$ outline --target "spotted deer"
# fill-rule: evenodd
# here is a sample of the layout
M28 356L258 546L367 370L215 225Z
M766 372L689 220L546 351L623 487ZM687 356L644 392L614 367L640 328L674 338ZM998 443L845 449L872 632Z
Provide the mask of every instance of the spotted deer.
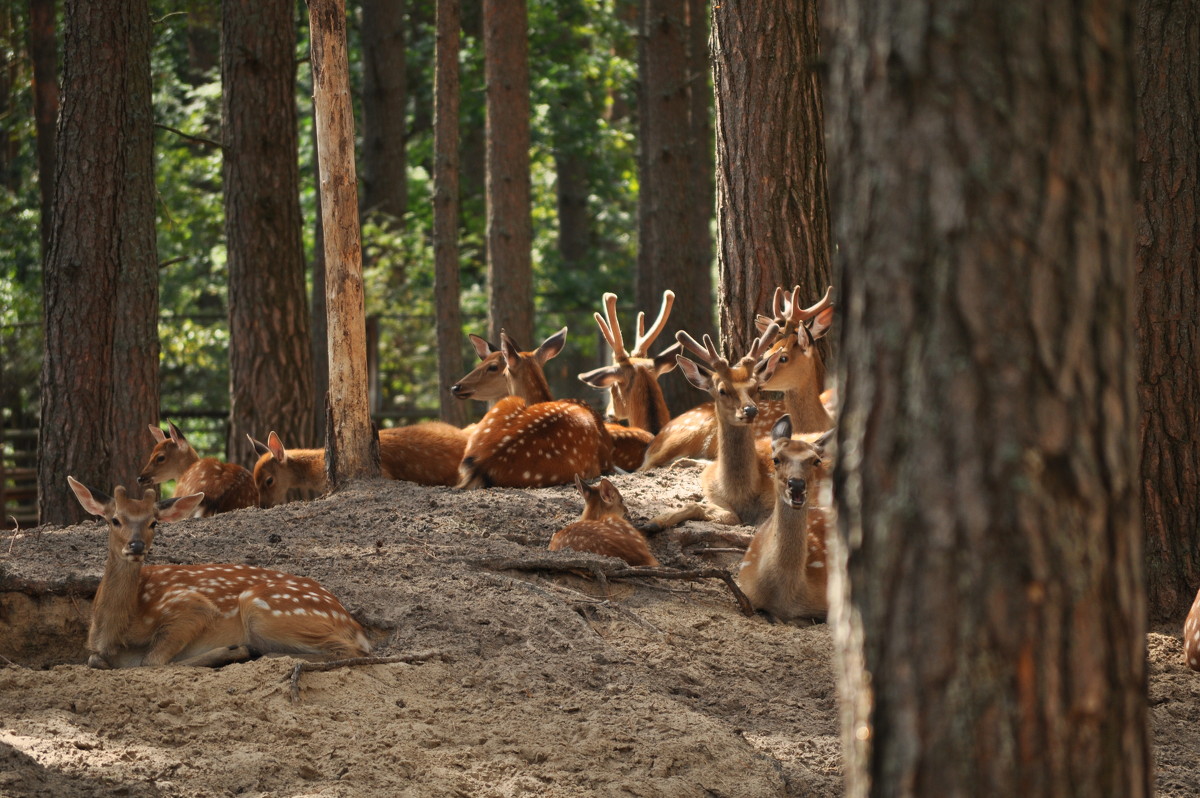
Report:
M276 431L271 431L265 444L248 436L251 443L259 457L253 468L253 478L257 487L260 507L268 509L284 502L290 490L307 491L322 493L328 489L324 449L287 449Z
M697 363L682 355L677 356L680 368L690 383L712 397L716 414L718 442L716 459L702 472L701 483L707 504L706 515L710 520L725 524L756 524L769 514L772 506L772 485L768 464L757 451L753 423L760 412L756 401L761 385L770 378L778 362L779 353L766 354L768 346L779 330L772 324L752 345L750 351L734 365L720 356L710 336L703 336L703 346L684 331L677 332L676 339L702 362Z
M371 648L362 627L353 619L337 599L314 580L269 569L236 564L188 565L144 565L159 524L190 515L201 503L204 495L198 493L155 502L153 489L147 489L141 500L131 499L119 485L112 498L69 477L68 483L85 510L106 520L108 527L108 555L94 603L88 641L90 667L117 668L174 664L214 666L248 658L254 653L282 653L323 656L362 656Z
M147 463L137 478L139 485L148 486L176 479L175 495L181 496L203 492L203 500L195 510L196 517L210 516L214 514L258 505L258 496L254 479L250 471L240 465L222 462L215 458L201 458L175 424L169 422L169 435L153 424L148 429L156 442Z
M584 506L580 519L558 530L552 537L549 544L549 550L571 549L619 558L634 566L658 566L658 562L649 549L645 537L628 519L628 513L620 492L607 478L602 478L596 486L589 486L577 476L574 481L584 501Z
M513 340L501 331L501 347L510 394L495 404L477 424L469 439L460 468L459 488L502 487L537 487L568 483L577 475L590 479L612 470L613 439L598 413L584 402L577 400L553 400L539 361L524 357ZM562 336L558 348L565 342L565 328L554 337ZM524 390L528 395L547 398L530 400L520 394Z
M823 359L816 346L816 341L824 337L832 325L834 313L831 286L820 301L806 309L799 304L800 286L795 286L789 295L777 287L773 299L773 319L760 315L755 320L760 333L774 322L782 332L770 351L780 353L779 362L772 377L762 387L766 390L782 391L785 410L791 418L796 432L822 432L834 427L834 421L822 399L825 390L826 370Z
M1185 657L1188 665L1192 670L1200 671L1200 593L1199 591L1184 624L1184 645Z
M520 347L514 341L516 369L511 371L502 349L475 335L469 336L482 363L451 387L452 392L457 398L485 401L497 400L510 395L519 396L531 404L552 401L553 397L544 373L545 363L559 353L565 345L567 331L566 326L545 340L535 351L520 351ZM605 426L612 440L614 465L625 471L635 471L640 465L647 447L653 438L653 433L638 427L605 422Z
M774 508L770 517L759 526L742 561L738 581L754 608L782 621L804 619L823 620L828 612L826 553L825 543L827 510L812 506L812 495L824 453L820 446L792 437L791 417L784 414L772 428L771 447L774 469Z

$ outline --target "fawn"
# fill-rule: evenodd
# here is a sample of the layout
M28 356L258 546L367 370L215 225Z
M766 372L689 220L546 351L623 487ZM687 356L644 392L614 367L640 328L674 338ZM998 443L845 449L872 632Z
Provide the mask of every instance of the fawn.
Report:
M580 519L555 532L549 543L549 550L571 549L620 558L633 566L658 566L658 561L650 552L643 534L630 523L626 507L619 491L607 478L602 478L596 486L588 486L576 475L575 483L585 503Z
M108 556L94 602L88 641L90 667L103 668L175 664L213 666L249 658L253 652L335 656L362 656L371 648L362 627L351 617L337 599L314 580L263 568L231 564L195 565L143 565L160 523L186 517L203 501L200 493L154 502L154 489L147 489L141 500L130 499L119 485L112 498L69 477L67 482L86 511L105 519L108 525Z
M1190 610L1184 625L1184 648L1187 664L1192 670L1200 671L1200 592L1198 592L1195 600Z
M814 488L817 469L822 465L823 450L818 446L793 437L790 416L784 414L772 429L771 447L774 467L774 509L772 514L758 529L742 561L738 581L754 608L784 621L799 619L824 619L828 611L826 553L825 547L826 515L824 510L810 506L809 493Z
M247 436L259 457L253 469L253 477L258 493L259 507L268 508L283 503L289 490L324 492L328 487L324 449L286 449L280 437L275 431L270 431L266 444Z
M613 439L594 408L579 400L551 400L549 388L541 369L542 357L529 358L503 330L500 347L510 394L496 403L477 424L468 441L460 467L459 488L502 487L537 487L568 483L578 474L590 479L612 470ZM558 338L557 350L565 340L565 328L551 338ZM527 389L530 395L547 398L527 400L517 393ZM552 342L548 339L537 352L547 351Z
M196 518L237 509L256 506L259 499L254 479L250 472L240 465L222 462L215 458L201 458L176 426L169 422L169 436L153 424L149 429L156 443L145 466L137 478L139 485L147 486L177 479L175 495L182 496L201 492L204 498L196 509Z

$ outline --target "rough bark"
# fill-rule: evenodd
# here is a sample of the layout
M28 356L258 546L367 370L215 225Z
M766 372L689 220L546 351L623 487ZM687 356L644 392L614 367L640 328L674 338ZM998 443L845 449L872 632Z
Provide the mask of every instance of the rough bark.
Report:
M56 199L44 276L45 359L43 364L39 485L39 511L41 523L69 524L87 517L66 484L67 474L108 493L117 484L131 483L145 456L144 429L158 420L157 262L156 258L150 60L150 14L146 1L110 4L71 0L64 5L63 91L55 177Z
M1185 614L1200 585L1200 369L1200 206L1200 7L1192 3L1143 0L1139 3L1136 28L1139 189L1136 241L1138 309L1134 322L1140 346L1138 389L1141 403L1142 503L1146 545L1149 606L1152 619L1178 621Z
M329 344L327 311L325 246L323 227L323 208L320 189L320 167L319 148L314 108L312 173L315 181L315 200L314 245L312 269L312 290L310 310L314 383L314 420L313 441L323 441L327 423L325 411L329 385Z
M55 164L55 140L59 101L57 78L57 43L55 13L56 0L30 0L30 49L33 72L33 89L41 213L41 237L43 262L48 252L51 227Z
M363 136L363 214L381 213L399 222L407 209L406 151L406 89L405 0L363 0L361 30L363 70L362 106Z
M441 420L462 427L466 422L466 403L451 395L449 389L463 373L462 329L459 306L459 256L458 237L459 215L459 96L460 0L437 0L434 96L434 202L433 238L435 265L435 295L439 385L439 411Z
M815 65L819 56L817 2L775 3L714 3L713 24L716 119L719 323L728 351L741 354L755 336L754 314L769 312L775 287L801 285L802 302L817 302L831 283L830 236L821 87Z
M530 197L530 107L526 1L522 0L483 0L486 98L487 174L486 182L487 210L489 339L497 342L502 328L519 341L533 341L532 231Z
M833 613L843 700L843 742L849 796L1147 796L1151 787L1146 724L1145 605L1140 524L1133 321L1133 102L1130 4L996 0L978 3L840 0L833 4L829 116L838 240L843 258L842 416L836 481L841 527L833 542Z
M303 448L312 444L312 369L310 329L305 282L306 263L301 238L294 52L296 33L292 4L286 0L223 0L221 64L224 153L223 178L229 283L231 409L227 455L231 461L249 465L256 459L246 434L260 440L272 429L290 446Z
M330 386L326 443L330 484L337 487L354 478L379 476L378 444L374 436L369 412L364 294L354 149L354 121L350 98L344 0L309 0L311 51L319 155L326 270L326 284L329 337Z

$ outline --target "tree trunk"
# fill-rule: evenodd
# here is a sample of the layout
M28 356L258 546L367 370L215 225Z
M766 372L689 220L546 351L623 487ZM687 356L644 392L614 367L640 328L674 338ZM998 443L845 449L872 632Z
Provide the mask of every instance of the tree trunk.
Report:
M487 120L487 211L489 339L497 342L502 328L522 344L533 339L532 231L530 197L530 109L526 1L522 0L484 0L484 44Z
M434 96L434 198L433 241L435 260L435 294L439 387L439 410L441 420L462 427L466 422L466 403L451 395L449 389L463 373L463 339L459 305L460 298L458 230L459 220L459 88L460 12L459 0L437 0Z
M836 484L841 524L832 542L831 598L843 700L843 744L849 796L1146 796L1151 788L1146 722L1145 601L1137 471L1133 247L1133 105L1129 5L1001 0L953 7L901 0L840 0L833 6L829 119L843 285L842 404Z
M326 446L330 483L336 487L352 479L380 475L378 449L369 412L364 295L354 150L354 121L350 95L344 0L309 0L311 49L322 202L322 219L324 231L329 342L330 384Z
M407 210L406 152L406 93L405 4L403 0L362 0L362 22L361 29L363 72L362 105L363 135L363 214L380 213L399 223Z
M232 462L247 464L256 459L246 434L260 440L273 429L293 448L312 444L312 361L305 279L306 264L301 239L294 53L296 31L292 4L286 0L223 0L221 69L224 150L223 183L229 278L231 413L227 453Z
M55 140L59 101L57 78L57 45L55 11L55 0L30 0L31 29L30 34L30 46L33 74L33 88L39 182L41 201L41 235L43 263L48 253L53 211L53 196L55 169Z
M194 87L207 82L213 69L219 66L220 54L220 0L186 0L187 13L186 28L186 39L188 58L188 67L185 79Z
M315 183L314 247L312 269L312 290L310 308L314 387L314 441L323 441L327 425L326 402L329 391L329 346L326 286L326 268L323 226L323 207L320 188L320 162L315 110L314 105L312 130L313 142L313 155L311 167Z
M1151 618L1176 621L1185 615L1200 584L1200 371L1200 259L1200 57L1200 9L1195 4L1144 0L1139 3L1136 28L1139 189L1137 256L1138 311L1133 319L1140 345L1141 452L1143 519L1147 549L1147 580Z
M63 98L54 184L58 187L44 275L45 348L41 382L42 414L39 468L39 510L41 523L70 524L87 518L65 482L67 474L106 492L136 476L149 448L143 434L147 424L158 422L157 260L156 256L150 58L150 11L145 1L113 4L68 0L64 7Z
M831 283L829 218L820 78L813 66L818 58L818 4L810 1L789 6L775 3L724 2L713 5L716 120L718 252L720 325L727 352L740 356L756 335L754 320L756 313L769 313L775 288L800 285L802 302L814 303ZM765 53L770 53L770 69L762 68Z

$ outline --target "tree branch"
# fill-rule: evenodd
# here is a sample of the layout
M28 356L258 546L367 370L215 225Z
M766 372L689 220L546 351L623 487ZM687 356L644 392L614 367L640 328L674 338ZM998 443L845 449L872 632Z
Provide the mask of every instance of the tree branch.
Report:
M183 138L187 139L213 147L220 149L223 151L227 148L219 142L206 138L189 134L175 128L155 122L154 127L171 132Z

